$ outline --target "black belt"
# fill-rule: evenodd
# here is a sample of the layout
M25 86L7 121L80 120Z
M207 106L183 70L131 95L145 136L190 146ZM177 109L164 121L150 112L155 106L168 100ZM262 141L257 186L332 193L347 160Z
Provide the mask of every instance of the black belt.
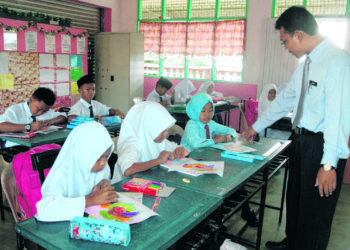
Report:
M304 135L319 135L324 133L321 132L316 132L316 133L312 131L308 130L304 128L295 127L297 128L293 129L293 131L295 134Z

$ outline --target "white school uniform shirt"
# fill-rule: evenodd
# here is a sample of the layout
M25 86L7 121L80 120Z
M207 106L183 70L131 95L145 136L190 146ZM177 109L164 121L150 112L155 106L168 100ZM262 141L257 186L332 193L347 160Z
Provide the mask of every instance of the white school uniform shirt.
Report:
M90 111L89 107L92 105L94 115L103 116L108 116L110 107L108 107L105 105L97 101L93 100L91 100L91 104L90 104L81 98L80 99L77 103L72 106L67 116L74 115L85 117L90 117Z
M118 181L124 178L124 172L133 164L139 162L144 162L158 158L160 152L164 150L172 152L176 149L177 144L164 139L163 142L159 143L154 142L154 139L162 132L175 124L175 120L163 106L158 103L145 101L134 105L129 111L122 124L117 146L118 160L115 167L113 179Z
M160 97L162 97L162 101L163 101L167 100L169 103L170 105L171 101L171 96L170 96L166 94L162 96L161 96L157 93L155 89L153 89L147 97L146 101L150 101L159 103L160 101Z
M28 102L25 102L21 103L15 104L6 109L7 110L3 113L5 114L0 115L0 123L7 122L9 122L17 124L28 124L33 122L32 115L30 111ZM65 113L56 112L50 109L48 111L41 115L36 117L37 121L40 120L48 120L53 119L59 116L63 116L67 117ZM7 141L6 143L6 147L11 147L19 144Z
M43 221L59 221L70 220L77 216L83 216L85 208L85 196L90 194L94 186L104 179L109 178L110 173L110 169L107 163L104 169L96 173L91 172L91 169L104 152L110 148L112 153L114 145L108 132L102 125L94 121L82 124L77 127L70 133L61 150L41 189L42 197L40 201L36 204L37 210L36 219Z

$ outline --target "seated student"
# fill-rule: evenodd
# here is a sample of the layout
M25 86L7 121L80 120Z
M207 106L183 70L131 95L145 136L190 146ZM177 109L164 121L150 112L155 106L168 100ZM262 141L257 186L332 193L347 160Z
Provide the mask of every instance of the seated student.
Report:
M115 167L113 179L118 181L124 178L124 176L131 176L138 172L144 171L166 162L168 159L181 158L189 154L187 149L165 139L167 135L167 130L174 125L175 121L174 119L163 106L158 103L145 101L134 105L129 111L122 125L117 146L118 160Z
M170 96L165 93L172 87L172 83L166 78L164 77L160 77L156 84L155 90L154 88L147 97L146 101L150 101L157 102L163 105L165 105L174 104L175 98L175 93L174 89L171 93L172 95Z
M110 178L110 169L107 164L107 160L112 152L114 145L108 132L102 125L94 121L82 124L77 127L70 133L59 154L41 189L42 197L40 201L36 204L37 210L36 219L43 221L57 221L70 220L77 216L83 216L85 208L93 205L104 204L112 202L117 202L117 194L107 178Z
M200 147L206 147L218 143L224 142L228 142L232 141L236 134L236 131L232 128L221 125L212 120L215 108L212 99L206 94L203 93L194 95L189 102L186 107L186 112L190 119L187 123L184 134L180 143L191 151Z
M223 94L219 92L214 91L214 82L210 81L209 81L202 83L202 84L196 93L205 93L209 95L210 97L215 98L222 98L223 96Z
M114 109L107 106L97 101L92 100L95 95L95 90L94 75L84 75L77 81L78 89L81 96L78 102L72 106L68 114L68 122L70 122L78 116L89 117L96 117L100 119L102 115L103 116L119 116L123 119L125 115L118 109Z
M50 109L54 104L56 100L55 94L51 89L43 87L39 87L34 91L32 95L27 102L15 104L9 107L0 117L0 132L23 132L36 131L44 128L49 126L53 124L62 123L66 121L66 116L64 113L56 112ZM14 143L7 142L6 147L14 146Z
M275 84L267 84L265 85L264 85L263 89L259 98L258 105L258 116L259 116L268 109L271 104L276 97L277 95L277 88ZM283 130L267 128L267 131L266 136L271 138L280 139L287 139L290 137L291 133L290 131L283 131ZM285 127L289 127L289 125L291 126L290 122L285 120L280 120L280 121L285 123ZM253 124L248 124L249 127ZM264 130L263 132L260 133L264 133Z
M190 93L194 91L196 89L193 85L191 81L187 79L184 79L177 85L174 87L175 93L175 103L188 103L191 97Z

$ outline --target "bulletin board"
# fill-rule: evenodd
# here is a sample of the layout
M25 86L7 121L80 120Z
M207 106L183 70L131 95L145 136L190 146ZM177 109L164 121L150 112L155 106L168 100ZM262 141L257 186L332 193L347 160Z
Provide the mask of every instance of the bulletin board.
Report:
M87 73L87 31L81 29L69 28L44 24L38 24L31 22L0 18L0 115L11 105L27 101L32 94L34 90L40 86L52 89L56 95L56 101L53 108L64 107L70 107L79 99L79 95L76 82L79 78Z

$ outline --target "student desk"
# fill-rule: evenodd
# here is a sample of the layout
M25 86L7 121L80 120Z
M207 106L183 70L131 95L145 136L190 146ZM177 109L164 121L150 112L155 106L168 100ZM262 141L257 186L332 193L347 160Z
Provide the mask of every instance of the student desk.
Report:
M178 240L218 208L221 206L221 198L208 195L199 194L198 192L181 187L176 187L176 189L168 198L162 198L159 204L157 212L160 216L153 216L140 223L130 225L131 227L131 241L127 247L74 239L70 239L69 234L69 222L42 223L37 221L33 218L15 224L15 232L47 249L166 249L172 246ZM143 195L143 204L151 208L155 196ZM115 184L114 185L117 191L121 191L121 187L129 178Z
M238 105L234 104L242 100L241 99L241 98L231 98L231 99L224 101L219 101L216 103L214 103L215 109L215 114L219 114L224 113L224 125L229 126L230 122L230 113L233 109L234 110L238 108ZM166 108L170 114L174 117L181 126L182 127L184 127L189 119L186 112L186 105L184 104L180 104L176 105L167 105Z
M18 138L12 137L0 136L1 139L13 142L30 148L46 144L62 142L64 141L72 130L72 129L63 128L56 131L46 134L37 134L34 136L30 138ZM106 127L109 132L114 132L119 130L121 126L120 123L119 125L111 126Z
M182 187L209 195L222 198L223 201L228 198L240 189L244 185L259 173L264 172L264 182L262 186L260 205L259 223L257 237L256 248L259 249L261 240L262 226L266 194L267 176L268 175L266 166L289 146L290 141L279 140L268 138L261 138L259 143L247 145L258 150L253 153L262 156L266 151L271 151L271 147L276 149L262 161L256 161L253 163L230 159L225 158L221 158L220 150L212 148L201 148L194 151L190 154L190 158L197 158L201 157L205 160L210 161L225 161L225 166L223 178L217 175L205 174L197 177L178 172L168 172L167 168L159 166L137 174L137 176L147 179L151 178L160 181L164 181L174 185ZM184 182L184 178L189 181Z

